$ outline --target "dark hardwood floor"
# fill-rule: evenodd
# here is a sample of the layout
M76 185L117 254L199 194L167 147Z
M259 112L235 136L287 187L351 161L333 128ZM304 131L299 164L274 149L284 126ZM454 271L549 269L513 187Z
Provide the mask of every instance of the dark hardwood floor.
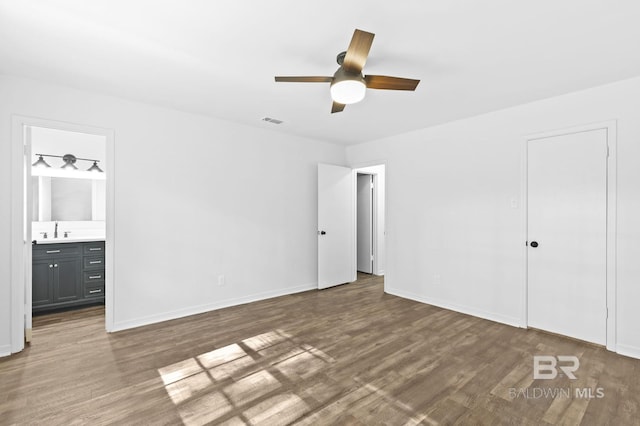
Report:
M321 291L312 291L263 301L112 334L104 333L104 309L95 307L34 318L33 342L22 353L0 359L0 424L92 425L219 424L388 425L439 424L529 424L640 425L640 361L607 352L604 348L537 331L516 328L384 294L381 278L361 274L355 283ZM533 379L533 355L576 355L580 361L577 378Z

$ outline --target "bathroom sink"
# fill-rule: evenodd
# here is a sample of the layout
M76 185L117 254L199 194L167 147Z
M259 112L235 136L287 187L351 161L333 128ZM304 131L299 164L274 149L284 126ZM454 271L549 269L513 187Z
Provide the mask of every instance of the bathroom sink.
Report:
M74 237L69 237L63 238L65 237L51 238L42 238L34 240L37 244L48 244L69 243L84 242L101 241L105 241L105 236L78 236Z

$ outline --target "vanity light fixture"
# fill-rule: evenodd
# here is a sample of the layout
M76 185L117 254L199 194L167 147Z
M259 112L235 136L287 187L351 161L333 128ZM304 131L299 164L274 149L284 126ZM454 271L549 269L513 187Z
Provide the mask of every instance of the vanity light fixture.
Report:
M64 169L68 169L77 170L77 166L75 166L75 163L77 159L74 155L70 154L66 154L62 157L65 164L60 168Z
M65 154L64 156L45 154L34 154L40 158L34 163L33 162L33 167L51 167L42 157L46 157L63 158L64 163L61 167L62 169L71 170L77 170L78 168L75 164L77 160L88 161L93 162L93 165L87 171L103 173L103 171L97 164L100 160L91 159L85 158L78 158L71 154Z
M43 155L38 154L36 155L39 155L39 159L34 163L33 162L33 167L48 168L52 167L43 159Z
M93 164L88 170L88 171L93 172L103 172L103 171L97 164L97 160L94 160Z

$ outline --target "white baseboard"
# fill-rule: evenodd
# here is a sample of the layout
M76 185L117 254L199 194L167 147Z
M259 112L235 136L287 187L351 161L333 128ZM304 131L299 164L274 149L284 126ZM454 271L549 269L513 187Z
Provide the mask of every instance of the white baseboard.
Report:
M638 359L640 359L640 348L632 346L625 345L618 343L617 346L617 352L618 354Z
M389 294L427 304L473 316L504 324L520 328L521 326L521 319L516 317L512 317L475 308L426 297L395 288L386 287L385 292Z
M297 293L305 291L317 289L317 283L313 283L271 291L264 292L237 298L228 299L209 304L199 305L155 315L149 316L123 321L115 321L113 329L114 332L152 324L193 315L195 315L219 309L258 301Z
M0 346L0 357L3 357L11 355L11 345L2 345L4 346Z

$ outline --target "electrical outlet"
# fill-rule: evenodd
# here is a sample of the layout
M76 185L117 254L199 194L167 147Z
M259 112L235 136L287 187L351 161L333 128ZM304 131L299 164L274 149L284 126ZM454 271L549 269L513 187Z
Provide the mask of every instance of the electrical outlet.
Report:
M225 284L225 276L223 275L219 275L218 278L218 286L224 286Z

